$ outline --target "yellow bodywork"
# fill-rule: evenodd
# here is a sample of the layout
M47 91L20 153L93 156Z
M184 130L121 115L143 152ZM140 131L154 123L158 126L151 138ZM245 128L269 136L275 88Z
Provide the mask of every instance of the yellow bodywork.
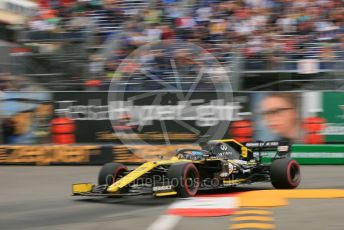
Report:
M179 162L188 162L199 163L201 164L205 162L204 160L198 161L194 161L188 160L178 159L178 157L173 157L169 160L163 160L159 161L147 162L143 164L134 170L124 177L114 183L107 188L107 192L114 193L118 192L119 190L139 178L146 173L150 171L156 167L162 165L168 165L173 164ZM233 142L240 146L241 146L241 153L242 157L247 157L248 151L252 151L246 147L239 142L233 139L224 139L220 140L215 140L215 141L227 143L225 142ZM232 181L232 183L237 183L240 181ZM212 159L207 159L208 161ZM171 195L173 194L169 194L167 195Z
M150 171L156 167L162 165L167 165L179 162L184 162L182 161L190 162L190 160L181 160L176 157L173 157L169 160L164 160L151 162L147 162L143 164L134 170L124 177L117 181L107 188L107 192L109 192L114 193L118 191L122 188L126 186L140 177L146 173Z
M219 160L216 158L209 158L206 160L193 161L193 160L180 159L175 156L168 160L163 160L157 161L147 162L143 164L134 170L124 177L114 183L107 188L107 192L111 193L115 193L126 186L142 176L146 173L157 167L161 165L169 165L180 162L191 162L195 163L202 164L206 163L206 161ZM73 184L72 188L73 194L87 193L92 191L93 185L89 183L82 183L78 184ZM241 147L241 156L245 158L248 156L248 152L252 152L252 151L240 143L233 139L223 139L221 140L214 140L216 141L225 143L228 142L233 142L237 144L237 145ZM170 192L164 192L153 194L156 196L164 196L175 195L177 192L172 191ZM245 181L243 178L238 180L230 180L224 181L224 184L232 184L239 183Z
M247 181L247 179L239 179L235 180L225 180L222 182L226 185L231 184L235 184Z
M83 193L87 192L91 192L92 190L93 184L91 183L80 183L78 184L73 184L72 187L72 193L75 194Z
M178 193L174 191L170 191L172 192L165 192L157 193L154 195L158 197L165 196L170 196L175 195Z

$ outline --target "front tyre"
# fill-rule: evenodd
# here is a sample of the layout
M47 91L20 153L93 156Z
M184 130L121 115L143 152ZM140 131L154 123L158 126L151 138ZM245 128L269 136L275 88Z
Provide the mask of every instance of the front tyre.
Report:
M118 163L106 163L101 169L98 175L98 184L101 185L109 185L113 184L116 181L120 179L127 170L127 167L122 164Z
M174 187L177 192L178 196L183 197L190 197L196 195L200 185L200 178L198 170L196 166L192 163L184 162L180 162L182 163L178 163L171 165L168 171L168 177L170 181L170 182Z
M282 159L277 159L273 161L270 167L270 176L272 185L277 189L293 189L297 187L300 183L301 179L301 176L300 167L297 161L291 159L285 158L280 158Z

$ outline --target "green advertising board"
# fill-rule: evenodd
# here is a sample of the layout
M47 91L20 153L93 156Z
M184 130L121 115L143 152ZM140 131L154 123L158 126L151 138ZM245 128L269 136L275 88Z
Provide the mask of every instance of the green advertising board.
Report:
M326 143L344 143L344 92L323 92L322 103L322 110L321 117L326 118L326 127L323 133L326 139L325 138Z
M298 145L293 145L292 150L291 157L298 161L300 164L305 165L344 165L344 145L310 145L300 144ZM272 159L275 156L275 152L264 152L263 155L263 163L270 163Z

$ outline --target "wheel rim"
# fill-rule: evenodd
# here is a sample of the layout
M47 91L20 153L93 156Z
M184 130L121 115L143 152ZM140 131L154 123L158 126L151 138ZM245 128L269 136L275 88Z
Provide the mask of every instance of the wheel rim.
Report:
M298 164L294 162L292 162L289 164L288 177L289 180L292 185L296 185L299 181L300 177L300 172Z
M186 171L184 179L184 184L186 192L190 195L194 195L197 193L199 185L199 175L197 171L193 168L186 169Z

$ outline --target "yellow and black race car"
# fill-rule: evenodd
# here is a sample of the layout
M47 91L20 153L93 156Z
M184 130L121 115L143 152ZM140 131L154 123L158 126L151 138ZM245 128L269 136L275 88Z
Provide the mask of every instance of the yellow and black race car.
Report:
M152 194L156 196L163 196L176 195L182 197L188 197L193 196L200 190L219 188L224 188L244 184L248 184L256 182L271 182L274 187L280 189L292 189L297 187L300 183L301 177L299 164L294 160L290 158L290 146L273 141L248 143L244 145L232 139L226 139L224 140L214 140L207 142L200 143L201 149L178 149L175 156L168 160L162 160L147 162L133 170L128 170L125 165L117 163L107 163L101 169L98 176L98 185L87 183L73 184L72 189L73 195L88 196L116 196L135 195ZM263 150L272 150L276 153L271 164L263 164L261 154Z

